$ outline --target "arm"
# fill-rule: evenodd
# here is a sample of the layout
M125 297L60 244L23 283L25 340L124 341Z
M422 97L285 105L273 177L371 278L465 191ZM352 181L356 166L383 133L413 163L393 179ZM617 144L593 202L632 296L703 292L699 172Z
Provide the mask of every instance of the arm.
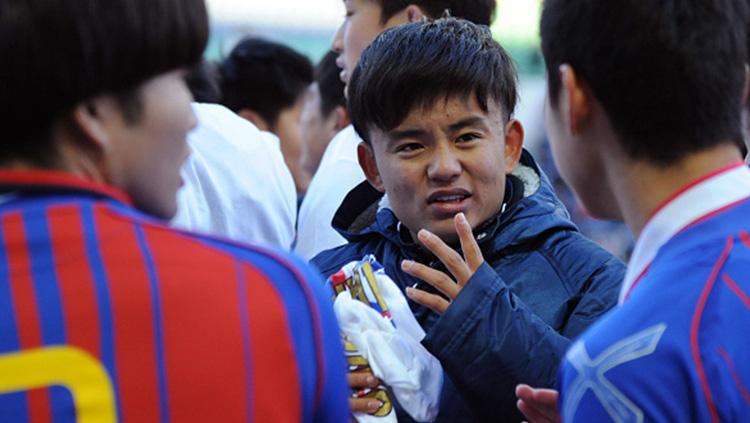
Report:
M443 273L415 263L406 263L404 270L432 285L445 294L451 301L417 290L407 289L408 295L414 300L431 308L442 315L423 341L424 345L437 357L463 397L467 401L478 418L485 420L495 420L501 417L519 416L516 408L514 390L517 383L528 383L534 386L554 387L557 368L569 344L569 340L559 334L531 311L513 294L502 279L482 258L467 222L459 215L456 219L456 226L465 256L465 260L434 236L418 235L421 242L440 258L456 279L456 283Z

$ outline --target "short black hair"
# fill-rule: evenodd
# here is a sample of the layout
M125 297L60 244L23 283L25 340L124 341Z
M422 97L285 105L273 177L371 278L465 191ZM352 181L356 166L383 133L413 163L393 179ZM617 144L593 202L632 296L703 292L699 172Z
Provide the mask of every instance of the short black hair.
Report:
M185 81L193 96L196 102L207 103L219 103L221 100L221 95L218 66L214 62L203 61L191 70L185 77Z
M723 142L741 142L741 99L745 78L744 64L747 56L745 19L747 6L735 0L669 0L653 1L631 0L545 0L541 22L542 49L546 61L550 98L555 105L561 86L559 71L560 64L570 64L604 108L618 137L618 141L631 158L668 166L686 155Z
M381 21L384 23L393 16L410 5L418 5L431 18L436 19L442 17L447 12L449 16L465 19L477 24L489 26L494 18L497 4L497 0L370 0L379 4L381 8Z
M222 104L236 112L245 109L251 109L260 115L269 125L274 126L281 112L295 103L313 80L313 67L311 61L305 56L284 45L259 38L250 37L241 40L226 59L220 64Z
M512 116L517 102L517 74L511 57L492 37L488 29L465 20L452 18L443 18L433 21L412 23L392 28L381 33L363 53L349 83L349 114L355 129L363 140L370 142L368 131L376 128L386 132L399 125L411 111L418 107L428 107L438 100L459 96L467 98L474 95L483 111L488 111L488 100L494 100L506 120Z
M328 116L337 106L346 107L346 99L344 93L345 85L340 76L341 69L336 65L337 52L329 51L321 60L316 67L315 72L315 80L318 84L321 100L320 109L322 116Z
M137 87L150 78L169 71L192 66L200 60L208 37L208 21L204 0L0 0L0 125L3 129L3 139L0 151L0 161L20 159L47 166L55 155L51 131L54 123L65 112L86 99L102 94L114 94L132 109L138 97Z

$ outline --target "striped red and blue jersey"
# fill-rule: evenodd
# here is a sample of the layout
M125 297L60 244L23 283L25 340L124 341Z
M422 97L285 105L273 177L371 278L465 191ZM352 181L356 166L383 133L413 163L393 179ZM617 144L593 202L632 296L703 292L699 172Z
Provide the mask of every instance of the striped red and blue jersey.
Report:
M654 214L641 232L628 269L622 296L623 304L592 326L570 348L559 372L560 402L564 422L745 422L750 421L750 288L750 171L740 163L695 181L681 190Z
M345 366L339 334L329 299L318 276L304 264L283 253L235 244L172 229L133 208L123 193L64 173L0 171L0 422L96 422L119 421L146 422L349 422Z

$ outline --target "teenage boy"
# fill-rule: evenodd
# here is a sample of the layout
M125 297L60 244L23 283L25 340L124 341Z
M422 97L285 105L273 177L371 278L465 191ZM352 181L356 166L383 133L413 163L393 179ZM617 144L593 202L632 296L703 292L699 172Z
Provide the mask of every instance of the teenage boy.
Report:
M161 220L175 213L180 166L188 154L186 135L196 123L182 71L200 60L209 32L203 0L0 0L0 123L4 129L0 167L0 421L286 421L346 422L349 418L339 336L329 302L312 273L284 255L257 248L244 247L172 230Z
M438 421L492 421L517 419L513 389L518 381L536 381L545 386L553 386L559 361L573 338L614 305L624 271L624 265L578 233L545 177L523 147L523 127L512 117L516 102L516 73L510 57L492 38L487 28L452 18L406 25L383 32L364 53L349 83L349 107L354 127L365 141L358 147L359 159L367 179L348 195L334 219L335 226L349 240L349 244L322 253L312 261L327 276L337 271L343 264L371 253L383 264L386 272L411 299L412 310L427 333L423 344L440 360L450 379L445 384Z
M347 16L334 37L333 50L338 53L337 64L342 68L341 79L347 84L363 50L383 31L389 28L427 18L438 18L447 12L452 16L466 19L482 25L489 25L494 15L497 0L343 0ZM332 218L348 192L365 179L357 159L357 146L362 140L351 125L337 135L327 147L320 165L311 182L299 212L297 241L295 252L308 260L324 250L344 244L346 240L332 227Z
M642 2L626 0L602 1L546 0L540 29L549 75L548 127L560 171L590 210L599 216L624 219L637 238L617 310L593 326L571 347L561 368L559 388L564 421L748 421L750 414L747 388L750 381L750 346L746 335L750 322L750 220L750 171L742 162L736 144L742 138L741 111L747 75L743 2L720 0ZM549 407L535 407L535 400L554 399L554 392L535 392L525 387L521 389L522 407L532 419L544 421L538 413L551 411Z
M300 128L300 118L304 103L308 86L313 82L313 66L309 59L286 45L258 38L248 37L239 42L220 66L221 103L263 131L271 132L279 138L281 148L285 161L293 176L298 196L302 196L306 191L312 176L302 166L302 155L303 149Z

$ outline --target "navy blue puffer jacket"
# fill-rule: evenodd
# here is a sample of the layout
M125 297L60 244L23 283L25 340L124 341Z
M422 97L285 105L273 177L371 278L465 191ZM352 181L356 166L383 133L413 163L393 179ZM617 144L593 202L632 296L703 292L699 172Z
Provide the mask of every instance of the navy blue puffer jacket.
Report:
M615 304L625 270L623 263L581 235L570 221L568 213L556 197L546 177L540 170L529 153L524 151L520 166L508 180L505 199L509 207L480 226L474 231L486 262L473 276L442 317L415 303L410 303L413 312L427 333L423 343L440 361L447 375L441 399L441 410L437 421L519 421L521 417L515 406L514 388L519 382L539 387L554 387L559 364L572 340ZM311 261L328 277L348 262L361 259L365 254L374 254L390 277L403 289L416 284L428 291L431 287L399 270L401 261L409 259L428 264L449 274L441 263L413 242L378 192L365 182L349 193L334 218L334 226L350 241L346 245L320 253Z

